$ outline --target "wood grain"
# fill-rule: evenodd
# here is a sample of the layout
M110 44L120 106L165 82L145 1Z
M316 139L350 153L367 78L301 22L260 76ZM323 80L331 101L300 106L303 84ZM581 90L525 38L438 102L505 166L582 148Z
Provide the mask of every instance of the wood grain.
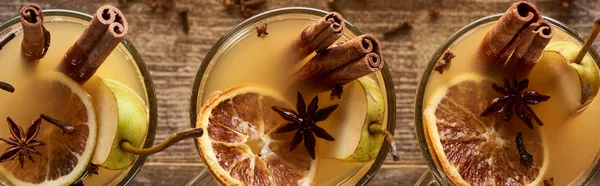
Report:
M394 163L389 156L386 165L372 181L371 185L412 185L416 179L425 169L425 163L420 152L414 131L414 102L417 85L424 69L431 56L444 41L463 26L485 16L503 12L514 1L508 0L337 0L339 7L345 18L367 33L382 37L383 33L392 29L403 21L407 21L413 26L411 31L382 41L384 48L383 52L393 77L397 100L395 137L399 141L401 160ZM168 137L173 133L189 127L189 100L194 77L199 66L213 44L229 29L244 20L239 12L225 9L222 5L222 0L174 0L174 8L168 12L152 11L147 1L137 0L129 0L125 3L115 0L70 1L66 0L45 1L33 0L46 9L70 9L90 14L103 4L111 4L117 6L125 13L130 24L131 33L127 36L136 46L145 60L155 85L158 99L158 117L159 125L156 138L157 143ZM201 170L201 161L191 140L186 140L166 150L149 157L149 165L145 166L135 179L132 185L181 185L185 183ZM575 0L569 9L562 8L559 0L536 0L535 2L544 15L554 18L568 25L586 36L591 28L593 19L600 14L600 0ZM266 9L294 6L304 6L327 10L326 0L270 0ZM19 10L26 2L19 0L0 0L0 22L16 16ZM180 27L178 16L175 9L189 8L190 33L185 35ZM436 19L429 18L429 10L432 6L440 9L440 17ZM420 165L420 168L402 168L402 165ZM595 48L600 47L600 42L596 42Z

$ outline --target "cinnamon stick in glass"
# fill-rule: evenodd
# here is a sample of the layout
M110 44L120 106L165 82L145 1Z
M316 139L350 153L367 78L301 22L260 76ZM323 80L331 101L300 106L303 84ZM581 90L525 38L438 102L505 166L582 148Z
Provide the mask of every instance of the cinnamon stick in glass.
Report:
M535 35L534 30L541 26L543 19L541 14L533 3L521 1L513 4L504 14L484 38L481 44L481 53L486 60L496 66L502 67L508 58L515 50L519 46Z
M20 14L20 21L23 28L23 34L24 34L21 47L22 53L26 60L32 61L40 59L44 57L47 51L50 44L50 33L44 28L43 23L43 14L42 10L40 6L36 4L27 4L21 9Z
M518 78L522 78L526 77L533 68L542 55L544 49L552 38L554 33L552 27L548 23L544 21L539 27L532 31L531 37L530 37L516 49L505 66L505 71L512 71L513 75Z
M82 35L70 49L66 53L62 60L62 66L60 70L64 73L68 75L77 82L82 83L86 82L95 72L126 35L128 31L128 23L120 10L115 7L108 5L106 5L99 8Z
M345 24L343 18L339 13L335 12L331 12L323 17L315 23L305 28L298 38L294 41L293 46L293 50L296 50L298 55L298 59L303 59L309 55L313 52L322 53L338 39L341 37L345 28Z
M360 58L369 53L374 53L379 56L381 52L379 41L373 36L369 34L365 34L350 40L344 43L328 49L325 53L319 54L310 59L301 69L296 78L299 80L305 80L318 78L334 70Z
M294 77L293 82L301 86L309 86L324 91L328 90L335 86L344 85L361 77L380 70L384 66L384 62L379 41L371 35L365 34L348 41L340 45L329 48L323 53L318 54L307 62L300 70L298 74Z

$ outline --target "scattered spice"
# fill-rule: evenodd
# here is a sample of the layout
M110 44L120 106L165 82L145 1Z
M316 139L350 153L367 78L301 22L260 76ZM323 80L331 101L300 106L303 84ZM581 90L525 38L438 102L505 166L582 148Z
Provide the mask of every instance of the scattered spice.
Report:
M77 181L73 182L70 186L84 186L83 181L83 180L91 174L97 175L99 174L98 171L99 166L91 163L86 167L86 171L81 175Z
M570 4L572 0L561 0L562 6L565 8L569 8L570 6Z
M438 73L443 74L444 70L448 68L450 64L452 59L456 57L450 50L447 50L444 54L441 60L437 62L434 68L434 70L440 72Z
M550 179L542 181L544 182L544 186L554 186L553 179L553 177L550 178Z
M0 89L1 89L8 92L13 93L14 93L15 89L13 86L8 83L0 81Z
M340 8L337 2L337 0L328 0L327 3L327 7L332 11L336 12L340 12Z
M173 1L171 0L151 0L149 3L149 5L152 10L152 11L156 11L159 7L162 11L166 12L169 11L172 7Z
M158 2L155 1L157 0L151 0L150 4L149 4L152 10L155 11L158 7L158 5L159 7Z
M296 130L296 132L291 143L290 151L291 151L304 140L304 144L308 152L312 159L316 158L315 152L316 140L314 136L315 135L320 138L330 141L336 140L322 128L316 125L317 122L323 121L329 117L329 116L338 106L337 104L318 110L318 96L315 96L310 103L307 109L302 95L299 91L297 94L297 111L276 106L272 106L271 108L287 121L292 122L276 129L275 133L284 133Z
M247 18L252 16L261 12L262 11L256 10L259 9L266 4L267 0L224 0L223 5L228 8L240 7L239 8L241 13L243 17Z
M267 23L265 23L256 27L257 35L257 37L260 37L265 36L269 34L267 28Z
M387 39L395 37L399 35L405 34L408 33L412 28L412 26L409 22L405 21L404 21L399 24L399 25L388 31L383 34L384 39Z
M434 19L438 19L440 15L440 9L436 7L431 8L429 10L429 14L430 18Z
M180 18L182 26L184 33L188 34L189 32L189 26L188 15L188 11L187 9L183 9L178 11L178 14Z
M531 154L530 154L526 151L522 137L522 133L520 132L518 132L516 138L516 142L517 148L519 152L520 156L520 161L522 165L527 166L531 166L533 162L533 158Z
M63 135L66 134L72 134L75 132L75 128L70 124L68 123L62 122L49 116L45 114L41 114L40 117L42 119L58 127L63 131Z
M14 39L16 35L13 33L10 34L6 37L0 41L0 49L1 51L3 47L9 42L13 39Z
M0 138L0 140L10 145L0 156L0 162L10 161L18 157L21 168L23 168L24 162L26 156L31 162L35 163L33 159L33 154L41 155L41 153L35 149L37 146L41 146L46 145L40 141L35 140L39 133L41 121L40 117L32 123L25 131L20 127L9 117L7 117L7 121L12 138Z
M528 86L530 80L526 79L519 82L514 78L512 86L507 79L504 79L504 88L492 83L492 88L502 95L492 100L492 102L484 111L480 116L487 116L505 113L505 124L508 124L513 114L513 109L517 115L529 128L533 130L533 125L532 120L533 118L540 127L544 124L542 122L535 113L529 106L544 102L551 98L549 96L540 94L532 90L524 91Z

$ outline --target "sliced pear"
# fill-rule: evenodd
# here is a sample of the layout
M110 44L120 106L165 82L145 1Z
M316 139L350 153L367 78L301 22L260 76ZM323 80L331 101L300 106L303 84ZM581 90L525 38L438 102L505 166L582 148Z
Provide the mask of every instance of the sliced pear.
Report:
M377 84L373 80L365 78L358 79L364 90L367 103L367 114L360 133L361 138L353 153L349 156L342 159L343 160L365 162L370 161L375 159L383 143L384 135L375 133L368 127L375 126L381 127L384 119L385 105L383 96Z
M118 122L116 132L114 137L109 136L105 137L100 135L98 141L104 141L101 143L111 144L110 149L105 146L104 149L96 149L101 151L109 151L108 156L106 157L104 162L94 162L108 169L118 170L127 168L133 164L136 155L124 151L120 146L122 141L126 141L135 147L139 147L142 145L148 129L148 118L146 108L139 97L126 87L118 83L105 80L103 82L105 83L115 96L118 107ZM106 152L102 152L97 159L101 160L100 155L105 155ZM111 125L106 127L115 127ZM111 132L115 130L111 128ZM100 118L101 121L104 118Z
M118 122L119 117L117 101L115 96L109 87L97 76L94 76L83 85L84 89L89 93L92 98L93 104L96 110L98 125L98 139L92 159L92 163L98 165L102 165L106 160L111 152L112 146L117 134Z
M366 99L366 105L355 103L351 107L362 110L368 110L365 116L352 116L350 123L356 123L356 120L363 121L361 125L347 125L339 126L343 129L337 129L339 133L343 133L343 135L333 135L337 137L332 149L328 149L328 153L334 158L346 161L366 162L374 160L377 156L384 140L389 134L383 127L385 108L385 100L379 87L375 81L371 79L362 77L358 79L358 84L350 84L345 86L362 86L363 91L352 91L344 92L344 96L342 96L342 102L353 102L350 100ZM349 87L345 90L353 90Z
M546 60L550 63L563 63L567 64L574 69L577 74L579 78L580 84L580 98L579 102L580 106L575 110L578 112L586 108L592 101L596 96L600 87L600 78L598 74L598 69L595 64L594 60L588 55L584 56L578 64L576 61L578 56L581 48L575 44L570 42L560 42L548 47L544 52L545 57L542 58L541 61Z

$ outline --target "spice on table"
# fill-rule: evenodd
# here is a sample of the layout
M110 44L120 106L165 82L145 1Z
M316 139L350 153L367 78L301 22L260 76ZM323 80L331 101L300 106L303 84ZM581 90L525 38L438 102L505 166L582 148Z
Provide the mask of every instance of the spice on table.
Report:
M257 35L257 37L260 37L265 36L269 34L267 28L267 23L263 23L265 24L262 24L256 27Z
M80 37L69 49L62 59L60 70L74 80L81 84L85 83L95 72L101 65L104 61L128 33L128 24L122 12L114 6L106 5L99 8L82 35Z
M412 26L408 21L404 21L392 29L388 31L386 31L383 35L384 39L387 39L395 37L399 35L405 34L412 30Z
M186 9L182 9L178 11L178 13L184 33L188 34L189 32L189 27L188 14L188 10Z
M440 72L438 73L443 74L444 70L445 70L448 68L449 68L451 61L454 57L457 57L449 50L447 50L444 54L441 60L437 62L434 68L434 70Z
M563 7L565 8L569 8L572 1L573 0L560 0Z
M50 34L43 25L43 14L42 10L40 6L36 4L28 4L23 7L20 12L20 20L23 30L24 35L23 37L21 50L23 55L26 59L31 61L40 59L44 57L50 45L50 41L51 39Z
M292 46L292 50L296 51L292 53L298 54L298 59L303 59L310 54L314 52L322 53L330 46L340 38L343 33L345 29L345 25L343 17L339 13L335 12L330 12L315 23L305 28L297 39L293 42Z
M440 15L440 9L437 7L432 7L434 8L430 8L429 11L429 16L433 19L438 19Z
M330 10L336 12L340 12L340 10L337 0L327 0L327 5Z

